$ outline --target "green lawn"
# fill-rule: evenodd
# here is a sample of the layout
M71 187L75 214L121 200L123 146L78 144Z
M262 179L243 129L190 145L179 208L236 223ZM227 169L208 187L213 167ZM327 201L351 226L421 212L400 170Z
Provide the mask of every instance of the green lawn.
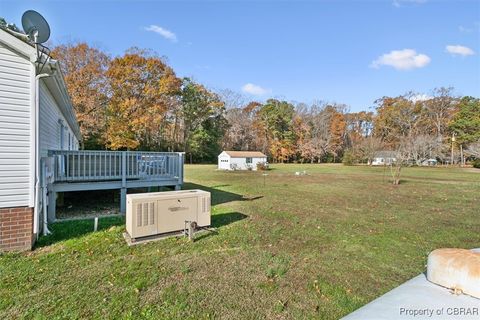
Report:
M93 220L57 223L53 227L54 235L42 238L33 252L0 256L0 319L28 318L51 319L93 318L102 319L197 319L210 318L233 319L302 319L307 318L336 319L352 311L425 270L426 257L431 250L441 247L480 248L480 169L410 168L404 170L400 186L389 185L389 171L384 175L384 168L348 167L340 165L275 165L265 178L258 172L219 172L211 165L186 166L186 188L202 188L212 192L213 211L212 224L218 228L218 234L203 234L194 244L181 237L128 248L122 236L124 219L118 218L105 218L100 221L101 232L92 233ZM295 171L308 171L306 176L295 176Z

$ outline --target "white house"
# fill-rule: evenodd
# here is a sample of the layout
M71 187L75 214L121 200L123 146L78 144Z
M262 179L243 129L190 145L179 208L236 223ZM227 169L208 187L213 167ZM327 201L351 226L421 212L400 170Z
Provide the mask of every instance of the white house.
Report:
M223 151L218 157L218 170L257 170L257 163L267 163L267 156L261 152L255 151Z
M438 162L437 160L433 158L428 158L430 159L426 159L421 162L421 165L424 166L435 166L439 163Z
M380 152L376 152L373 160L370 165L377 166L390 165L394 163L396 160L396 153L393 151L378 151Z
M40 159L47 155L48 150L78 150L81 135L74 111L58 62L45 55L41 59L37 55L37 51L31 44L19 39L7 30L0 29L0 251L30 249L39 232L41 223L41 198L39 190L40 176ZM45 63L40 75L37 71L38 59ZM9 228L14 225L18 227Z

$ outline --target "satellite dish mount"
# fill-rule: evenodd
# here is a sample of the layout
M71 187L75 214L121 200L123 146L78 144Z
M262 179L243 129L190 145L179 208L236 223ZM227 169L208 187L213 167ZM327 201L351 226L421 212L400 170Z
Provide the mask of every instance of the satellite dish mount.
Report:
M42 44L49 39L50 35L50 28L48 23L42 15L37 12L33 10L27 10L22 16L22 26L24 31L28 37L31 42L33 42L37 51L37 60L35 61L37 69L37 73L41 73L44 66L50 57L50 50Z

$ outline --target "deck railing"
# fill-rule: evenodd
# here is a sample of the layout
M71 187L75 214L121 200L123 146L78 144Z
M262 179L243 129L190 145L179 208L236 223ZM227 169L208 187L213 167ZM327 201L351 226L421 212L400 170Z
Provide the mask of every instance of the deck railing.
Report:
M136 179L153 180L159 180L165 178L177 178L183 180L183 153L169 152L118 151L92 151L84 150L78 151L56 150L50 150L48 156L53 158L53 162L54 182L61 182L99 181L120 180L132 180Z

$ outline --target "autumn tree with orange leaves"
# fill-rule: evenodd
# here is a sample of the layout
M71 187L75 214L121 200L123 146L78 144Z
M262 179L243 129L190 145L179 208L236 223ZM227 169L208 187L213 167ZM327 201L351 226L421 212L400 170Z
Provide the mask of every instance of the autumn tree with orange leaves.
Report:
M384 97L376 101L375 112L348 112L348 107L342 104L316 101L310 104L296 103L271 98L263 102L252 101L241 95L230 90L223 90L217 93L188 78L180 79L162 57L150 51L134 48L121 55L112 58L101 50L82 42L75 44L62 44L52 49L52 57L58 60L71 97L83 137L82 148L90 149L173 151L185 151L190 162L213 162L222 149L264 151L272 162L339 162L346 152L350 163L369 163L379 150L398 151L405 164L420 164L427 159L433 158L450 162L451 136L454 132L458 137L458 145L461 163L465 163L462 149L475 150L476 138L465 138L468 126L468 137L477 135L473 113L458 107L462 105L471 106L464 101L479 101L456 98L452 88L439 88L432 91L431 96L421 95L411 92L395 97Z
M107 112L107 120L108 124L105 137L107 147L113 150L124 149L158 150L163 147L162 142L163 125L168 111L176 101L180 92L181 80L177 78L172 69L158 56L150 52L133 48L128 51L124 56L113 59L107 72L110 93L110 97Z
M77 44L64 44L56 47L52 50L51 54L53 58L59 61L77 117L83 138L82 142L84 149L102 149L104 146L104 135L106 128L106 112L108 101L108 82L106 73L110 63L110 57L99 49L82 42Z

